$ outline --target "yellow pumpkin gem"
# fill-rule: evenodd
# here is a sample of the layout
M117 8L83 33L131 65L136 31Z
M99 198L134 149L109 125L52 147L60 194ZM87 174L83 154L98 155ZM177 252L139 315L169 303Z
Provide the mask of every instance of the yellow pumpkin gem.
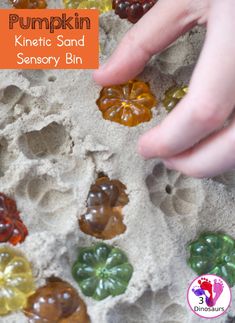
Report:
M99 13L104 13L109 11L112 10L112 1L110 0L63 0L64 2L65 8L70 9L97 9L101 12Z
M30 263L28 261L21 253L12 248L8 247L1 247L0 250L0 315L5 315L13 311L21 310L27 303L27 298L34 293L35 289Z
M174 108L187 93L188 91L188 86L183 86L181 87L175 87L168 89L165 93L163 101L162 100L163 105L168 112L172 111Z

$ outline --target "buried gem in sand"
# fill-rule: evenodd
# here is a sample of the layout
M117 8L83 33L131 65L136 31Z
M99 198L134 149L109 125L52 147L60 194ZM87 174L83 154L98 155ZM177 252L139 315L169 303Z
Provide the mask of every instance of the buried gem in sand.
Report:
M90 191L88 195L87 202L87 212L80 217L79 223L81 230L87 234L94 236L101 239L111 239L117 235L121 234L127 229L123 221L122 208L127 204L129 200L127 195L125 191L126 189L125 185L117 180L110 180L106 175L97 179L94 185L91 186Z
M82 299L79 296L76 290L68 283L57 278L53 278L48 280L47 284L37 289L35 293L28 300L27 305L24 309L25 315L29 318L29 322L60 323L88 323L90 322L89 318L87 314L86 306Z
M163 102L162 100L163 105L168 112L171 112L175 107L187 93L188 91L188 86L183 86L181 87L173 87L169 89L165 92Z

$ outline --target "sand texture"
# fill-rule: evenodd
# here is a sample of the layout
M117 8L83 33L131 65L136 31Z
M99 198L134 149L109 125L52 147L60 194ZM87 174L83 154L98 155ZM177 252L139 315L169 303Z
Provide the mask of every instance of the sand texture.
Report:
M0 190L15 199L24 221L29 230L29 235L24 243L16 247L24 252L32 264L37 286L45 284L45 279L53 275L70 282L77 290L86 303L92 323L195 323L204 321L190 312L186 299L187 285L196 277L186 263L187 254L185 246L200 233L206 230L221 230L235 237L234 215L235 211L235 173L231 172L213 179L204 180L192 179L173 171L166 170L158 160L145 161L135 152L138 136L160 122L167 115L160 103L154 110L152 121L130 128L104 120L96 105L100 89L92 79L92 70L0 70ZM125 294L99 302L83 296L71 275L71 266L76 258L78 247L91 245L98 240L81 232L78 225L78 217L86 211L86 200L89 189L101 171L113 179L118 179L126 185L130 201L124 208L124 221L127 227L126 232L107 242L124 249L134 267L134 273L127 290ZM160 101L165 90L177 82L187 84L204 39L204 29L197 28L179 40L158 57L153 58L139 78L150 83L151 89ZM130 24L121 20L112 13L101 15L100 24L101 62L108 57ZM23 323L28 321L22 313L16 313L0 319L1 323ZM48 3L50 7L62 7L62 2L54 0ZM212 322L226 322L224 316ZM6 7L7 1L1 1L1 7ZM167 184L171 189L171 193L166 191Z

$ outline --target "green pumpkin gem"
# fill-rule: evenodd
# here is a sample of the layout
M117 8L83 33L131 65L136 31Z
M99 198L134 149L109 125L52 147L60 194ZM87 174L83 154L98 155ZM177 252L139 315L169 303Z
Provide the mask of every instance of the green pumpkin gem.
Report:
M235 240L229 236L225 234L221 233L204 233L199 236L199 238L191 243L190 243L188 247L190 254L188 261L189 266L199 275L208 274L213 274L217 275L221 277L232 287L235 283Z
M164 98L162 102L164 107L165 107L168 112L171 112L173 109L187 93L188 91L188 86L184 86L180 87L175 87L168 89L165 93Z
M72 270L72 275L79 285L84 295L94 298L96 300L102 300L109 296L116 296L124 293L132 276L133 268L124 252L118 248L113 247L103 243L98 243L92 247L82 248L74 264Z

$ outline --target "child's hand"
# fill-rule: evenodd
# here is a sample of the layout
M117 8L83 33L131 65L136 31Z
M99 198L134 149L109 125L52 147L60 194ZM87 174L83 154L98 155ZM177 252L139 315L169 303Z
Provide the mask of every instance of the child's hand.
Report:
M122 83L133 78L142 71L145 65L153 54L160 52L179 36L197 24L207 24L207 37L198 62L195 68L190 84L189 92L185 97L161 124L150 130L139 139L139 151L145 158L160 157L169 168L173 168L192 176L197 177L212 176L235 167L235 118L224 128L224 124L233 111L235 103L235 0L159 0L155 6L127 33L112 56L105 65L95 72L94 77L97 83L104 85Z

